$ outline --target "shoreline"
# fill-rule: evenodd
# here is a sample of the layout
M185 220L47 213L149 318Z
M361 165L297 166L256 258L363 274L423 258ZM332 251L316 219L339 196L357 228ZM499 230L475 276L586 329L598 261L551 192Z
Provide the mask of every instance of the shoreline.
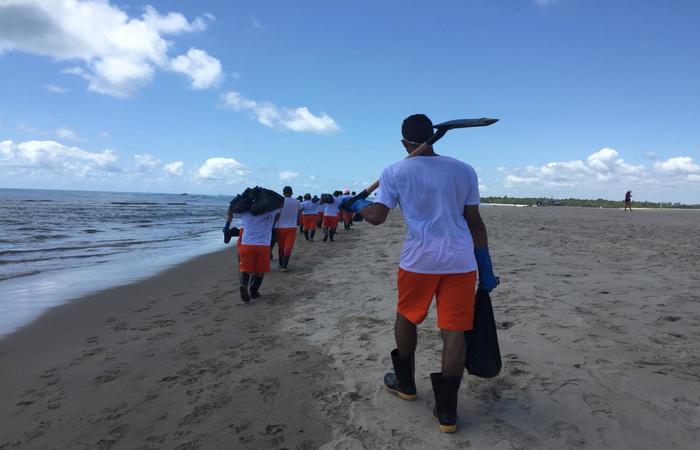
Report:
M94 293L51 309L34 321L0 340L0 396L7 400L0 405L0 448L31 447L175 448L180 445L196 448L205 442L205 447L255 448L282 442L314 448L331 438L313 395L289 399L312 388L314 381L329 377L329 356L298 338L284 334L275 324L284 316L289 298L272 294L281 282L278 272L262 288L270 298L249 306L240 302L233 264L233 248L203 255L143 280ZM295 379L285 376L295 372Z

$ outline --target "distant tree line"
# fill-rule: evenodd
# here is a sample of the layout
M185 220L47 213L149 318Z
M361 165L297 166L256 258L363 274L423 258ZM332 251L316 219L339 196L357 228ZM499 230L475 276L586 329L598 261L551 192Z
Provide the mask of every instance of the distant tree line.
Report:
M568 206L604 208L624 208L624 201L616 201L604 199L579 199L573 198L561 199L538 197L520 197L498 196L481 197L481 203L489 203L512 204L532 206ZM632 201L633 207L646 208L671 208L694 209L700 209L700 204L686 204L665 202Z

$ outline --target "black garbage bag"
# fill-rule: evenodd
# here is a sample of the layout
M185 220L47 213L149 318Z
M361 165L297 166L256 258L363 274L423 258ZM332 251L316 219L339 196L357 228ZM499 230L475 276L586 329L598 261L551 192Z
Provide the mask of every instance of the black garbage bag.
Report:
M253 201L252 193L254 189L248 188L242 193L235 196L233 200L231 200L229 207L234 214L240 214L249 211L252 205Z
M467 352L465 366L469 374L483 378L492 378L499 374L502 366L500 351L498 341L496 324L489 292L479 289L476 294L475 302L474 325L472 332L465 332L465 338L467 345Z
M224 243L228 244L230 241L232 237L238 237L240 233L240 229L236 227L228 228L230 227L224 227L223 231L224 235Z
M253 201L250 209L251 215L258 215L276 210L282 208L284 205L284 197L277 192L264 188L256 186L251 194Z

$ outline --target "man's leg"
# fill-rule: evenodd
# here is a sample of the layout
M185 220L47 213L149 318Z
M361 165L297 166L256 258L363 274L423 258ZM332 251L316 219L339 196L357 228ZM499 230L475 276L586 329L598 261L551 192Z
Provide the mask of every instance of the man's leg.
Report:
M398 351L400 356L407 356L411 355L415 352L417 345L417 326L405 318L401 315L397 313L394 332L395 332L395 338Z
M442 373L444 377L461 377L464 371L466 348L464 335L464 331L459 331L441 330L443 343L442 362Z
M255 273L252 278L250 288L250 297L255 299L260 297L259 290L262 283L264 277L264 273Z

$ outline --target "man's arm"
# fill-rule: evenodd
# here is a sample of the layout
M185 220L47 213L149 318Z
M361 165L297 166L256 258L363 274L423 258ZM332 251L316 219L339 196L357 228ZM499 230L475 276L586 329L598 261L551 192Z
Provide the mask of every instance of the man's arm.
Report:
M380 225L384 223L389 213L390 209L386 205L379 203L373 203L365 207L360 210L360 213L365 220L369 223L373 225Z
M479 209L479 205L465 205L464 208L463 215L468 224L474 243L474 248L483 248L488 247L487 231L484 223L480 215Z
M489 292L493 290L500 283L500 279L494 275L493 268L488 248L488 242L486 228L480 215L478 205L465 205L463 215L471 232L474 244L474 252L478 267L479 284L479 288Z

